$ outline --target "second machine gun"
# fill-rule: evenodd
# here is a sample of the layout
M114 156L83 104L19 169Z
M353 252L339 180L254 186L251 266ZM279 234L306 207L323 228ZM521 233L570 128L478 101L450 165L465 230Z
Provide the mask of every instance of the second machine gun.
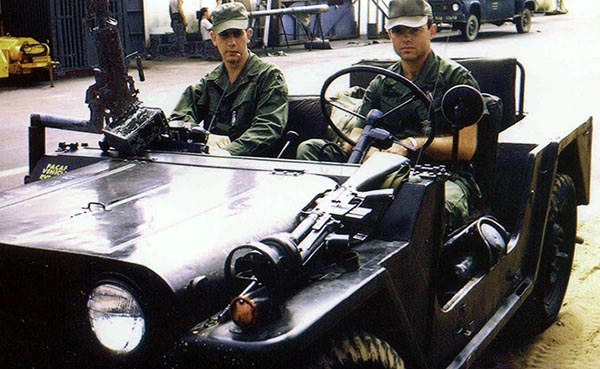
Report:
M98 57L99 67L94 69L95 83L88 88L86 95L86 102L89 106L91 114L89 125L93 131L104 133L105 137L100 146L104 151L108 151L110 147L115 147L121 156L138 155L140 151L164 132L167 125L167 120L161 109L145 107L137 97L138 91L135 87L133 78L128 75L125 62L132 57L136 58L140 81L144 80L141 58L135 53L125 58L119 37L117 21L110 17L108 0L88 0L88 22L90 31L94 37Z
M140 81L145 80L140 56L135 52L125 57L120 39L117 21L109 14L109 0L87 0L87 23L94 40L98 59L98 66L93 69L95 82L87 89L85 101L90 107L90 120L81 120L65 117L35 114L31 118L31 129L46 127L83 132L104 134L103 140L99 142L100 148L107 153L111 147L118 151L119 156L139 156L143 149L157 143L162 148L181 151L206 152L206 136L186 127L170 127L162 109L144 106L137 96L139 92L135 87L134 79L128 75L127 65L131 59L135 58Z

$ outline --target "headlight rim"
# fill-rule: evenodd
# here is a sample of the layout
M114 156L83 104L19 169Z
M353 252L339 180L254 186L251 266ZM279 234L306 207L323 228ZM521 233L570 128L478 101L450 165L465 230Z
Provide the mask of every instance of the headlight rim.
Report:
M90 335L94 338L100 347L109 354L122 357L134 355L142 350L148 340L149 332L149 324L148 319L147 306L136 284L123 276L115 276L111 275L100 278L92 285L87 294L86 307L87 323ZM108 346L99 335L97 331L94 327L93 319L91 315L91 306L93 293L99 288L105 285L110 285L122 290L129 294L140 310L143 323L143 330L140 338L135 346L128 350L122 350L114 349Z

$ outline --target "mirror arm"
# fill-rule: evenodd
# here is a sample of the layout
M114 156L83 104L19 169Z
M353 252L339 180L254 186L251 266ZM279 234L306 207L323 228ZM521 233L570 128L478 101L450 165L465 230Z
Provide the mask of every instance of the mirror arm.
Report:
M453 137L452 146L452 160L453 172L455 172L458 167L458 159L459 143L460 145L459 138L459 129L455 127L453 127L452 132Z

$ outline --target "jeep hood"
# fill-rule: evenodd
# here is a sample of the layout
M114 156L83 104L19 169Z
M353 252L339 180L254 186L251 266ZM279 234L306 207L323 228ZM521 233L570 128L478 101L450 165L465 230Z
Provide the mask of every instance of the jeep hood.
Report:
M140 265L153 271L175 290L186 284L195 276L222 277L225 257L235 247L277 232L286 231L292 228L300 211L319 193L336 186L335 181L327 177L303 174L289 175L267 170L238 169L211 167L194 167L162 163L107 160L67 174L58 178L25 186L13 196L3 194L0 200L0 244L7 248L15 247L81 255L97 259L110 259L117 262Z

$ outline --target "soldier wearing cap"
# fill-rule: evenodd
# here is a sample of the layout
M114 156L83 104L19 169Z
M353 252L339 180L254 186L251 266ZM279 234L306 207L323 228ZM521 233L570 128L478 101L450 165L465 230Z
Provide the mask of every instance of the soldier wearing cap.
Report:
M439 107L441 98L448 89L456 85L468 85L479 89L478 83L467 69L452 61L441 58L434 53L430 43L437 30L433 20L431 7L425 0L392 0L389 5L389 19L385 26L395 52L401 59L388 68L410 80L433 98L433 107ZM427 139L429 126L425 128L422 122L436 119L422 101L415 100L386 117L380 125L401 140L402 144L393 144L386 152L408 156L422 147ZM462 223L468 216L471 205L479 195L479 188L468 172L460 172L457 178L446 182L446 208L448 215L448 224L450 228ZM369 85L362 100L359 112L365 117L372 108L388 111L406 101L413 94L407 87L389 78L379 75ZM437 125L437 135L423 153L427 162L448 163L452 160L452 138L450 125ZM297 157L301 159L317 160L318 155L332 161L345 161L351 149L347 144L343 151L331 149L331 145L323 146L322 142L308 141L299 146ZM458 159L466 164L474 155L477 144L477 126L473 125L460 130L459 140ZM356 142L362 133L365 122L358 119L349 136ZM378 149L372 148L368 156Z
M223 60L214 70L203 77L198 84L189 86L182 95L169 119L183 122L193 125L201 125L208 133L209 153L229 155L268 156L276 154L276 145L280 140L287 120L288 108L288 92L283 73L275 66L262 60L247 48L252 35L248 13L243 4L236 2L230 2L217 7L211 14L213 25L210 33L212 41Z

